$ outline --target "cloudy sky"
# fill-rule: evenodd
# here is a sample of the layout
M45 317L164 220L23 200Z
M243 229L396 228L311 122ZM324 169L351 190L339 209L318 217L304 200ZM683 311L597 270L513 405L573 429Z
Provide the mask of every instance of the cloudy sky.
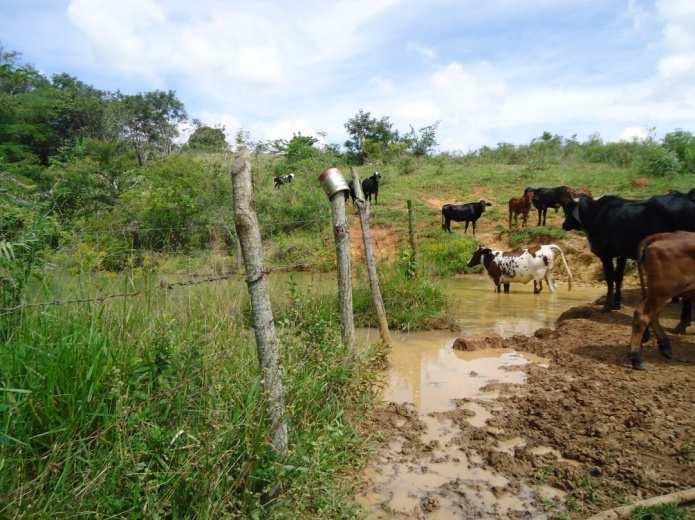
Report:
M173 89L184 102L190 115L210 124L225 124L230 134L242 126L258 138L290 137L293 132L326 132L331 143L345 140L343 123L360 108L391 117L401 130L441 121L441 149L463 151L500 141L523 143L546 130L568 136L576 133L582 138L597 131L610 140L642 135L653 126L659 135L678 127L695 130L695 0L413 0L295 1L253 0L0 0L0 40L6 48L22 51L24 58L46 73L68 72L102 89L130 92L154 89Z

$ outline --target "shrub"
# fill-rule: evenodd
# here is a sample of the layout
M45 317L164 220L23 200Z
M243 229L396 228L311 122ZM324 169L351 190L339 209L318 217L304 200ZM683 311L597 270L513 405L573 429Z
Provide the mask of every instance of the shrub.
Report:
M431 274L442 276L450 276L461 273L479 272L479 268L469 268L467 264L473 253L478 248L478 241L472 237L466 236L451 236L447 233L441 231L434 238L421 242L420 251L423 267Z
M449 324L450 320L448 314L448 302L441 287L436 283L424 277L411 278L402 270L395 267L380 270L380 283L389 325L391 328L403 330L424 330L439 326L444 323ZM353 296L353 303L356 325L364 327L374 327L378 325L375 311L373 305L370 288L367 284L361 284L354 289Z
M637 167L640 174L651 176L664 176L677 173L681 170L681 164L676 153L656 143L647 143L642 147L637 162Z
M515 248L524 246L528 246L535 243L549 243L566 238L567 232L560 228L547 226L541 226L539 227L530 227L514 230L509 233L508 242L511 247Z

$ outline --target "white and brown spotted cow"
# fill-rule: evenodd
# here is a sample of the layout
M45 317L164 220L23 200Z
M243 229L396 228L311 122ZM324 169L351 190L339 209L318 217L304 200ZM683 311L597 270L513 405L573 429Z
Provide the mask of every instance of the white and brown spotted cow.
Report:
M534 294L542 291L542 281L545 280L550 291L554 292L556 288L552 273L554 267L555 251L559 252L568 275L568 287L571 291L572 275L561 248L553 243L548 245L536 246L525 249L521 252L512 252L494 251L488 248L480 247L476 251L467 265L471 267L482 264L495 285L497 292L500 292L501 285L504 285L504 292L509 292L509 282L527 283L532 280L534 284Z

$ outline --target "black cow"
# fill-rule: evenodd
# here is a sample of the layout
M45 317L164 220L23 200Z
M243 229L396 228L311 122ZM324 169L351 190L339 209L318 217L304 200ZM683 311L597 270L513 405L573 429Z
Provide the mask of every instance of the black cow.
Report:
M371 197L373 193L376 205L378 202L378 198L379 186L381 175L377 170L373 175L367 178L362 181L362 187L364 195L367 200L371 202Z
M465 226L464 233L466 233L470 222L472 223L473 235L475 235L476 223L484 211L486 206L491 206L492 204L483 200L477 202L457 205L455 204L445 204L442 208L442 229L451 233L450 223L452 220L456 222L465 222Z
M625 266L627 259L637 259L639 245L644 238L652 234L673 231L695 231L695 202L684 194L670 194L652 197L643 201L632 201L614 196L604 196L596 200L584 197L565 206L565 220L562 226L564 230L585 230L592 251L601 260L607 285L607 293L604 310L619 309L621 304L621 289ZM678 330L684 330L689 323L688 310L684 308ZM615 257L617 260L616 265L612 264Z
M288 175L278 176L274 177L274 186L276 189L283 185L283 184L287 184L293 181L294 177L294 174L286 174Z
M554 188L537 188L527 187L524 191L524 197L529 192L533 192L533 197L532 201L533 205L538 211L538 226L545 226L548 208L553 208L557 211L561 206L563 208L573 200L572 189L566 186L561 186Z

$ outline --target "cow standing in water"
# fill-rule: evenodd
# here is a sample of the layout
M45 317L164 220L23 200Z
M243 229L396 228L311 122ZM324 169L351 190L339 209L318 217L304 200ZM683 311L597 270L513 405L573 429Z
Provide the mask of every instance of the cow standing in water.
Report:
M533 206L537 209L538 215L538 226L546 225L547 212L549 208L553 208L557 211L560 207L564 207L570 203L573 199L573 193L570 187L564 186L553 188L535 188L527 187L524 191L525 197L529 192L533 194L532 201Z
M483 200L477 202L458 205L454 204L445 204L442 208L442 229L451 233L451 229L450 225L451 221L458 222L465 222L464 234L466 233L470 222L472 225L473 235L475 235L476 223L485 210L486 206L491 206L492 204Z
M468 268L483 264L498 293L503 284L505 293L509 293L509 286L510 282L521 283L534 282L534 294L540 293L542 289L542 281L545 280L551 292L555 292L556 286L552 275L555 259L555 252L559 252L568 276L568 287L571 291L572 275L564 255L560 247L554 244L530 247L521 252L510 252L494 251L488 248L480 247L475 252L468 264Z

